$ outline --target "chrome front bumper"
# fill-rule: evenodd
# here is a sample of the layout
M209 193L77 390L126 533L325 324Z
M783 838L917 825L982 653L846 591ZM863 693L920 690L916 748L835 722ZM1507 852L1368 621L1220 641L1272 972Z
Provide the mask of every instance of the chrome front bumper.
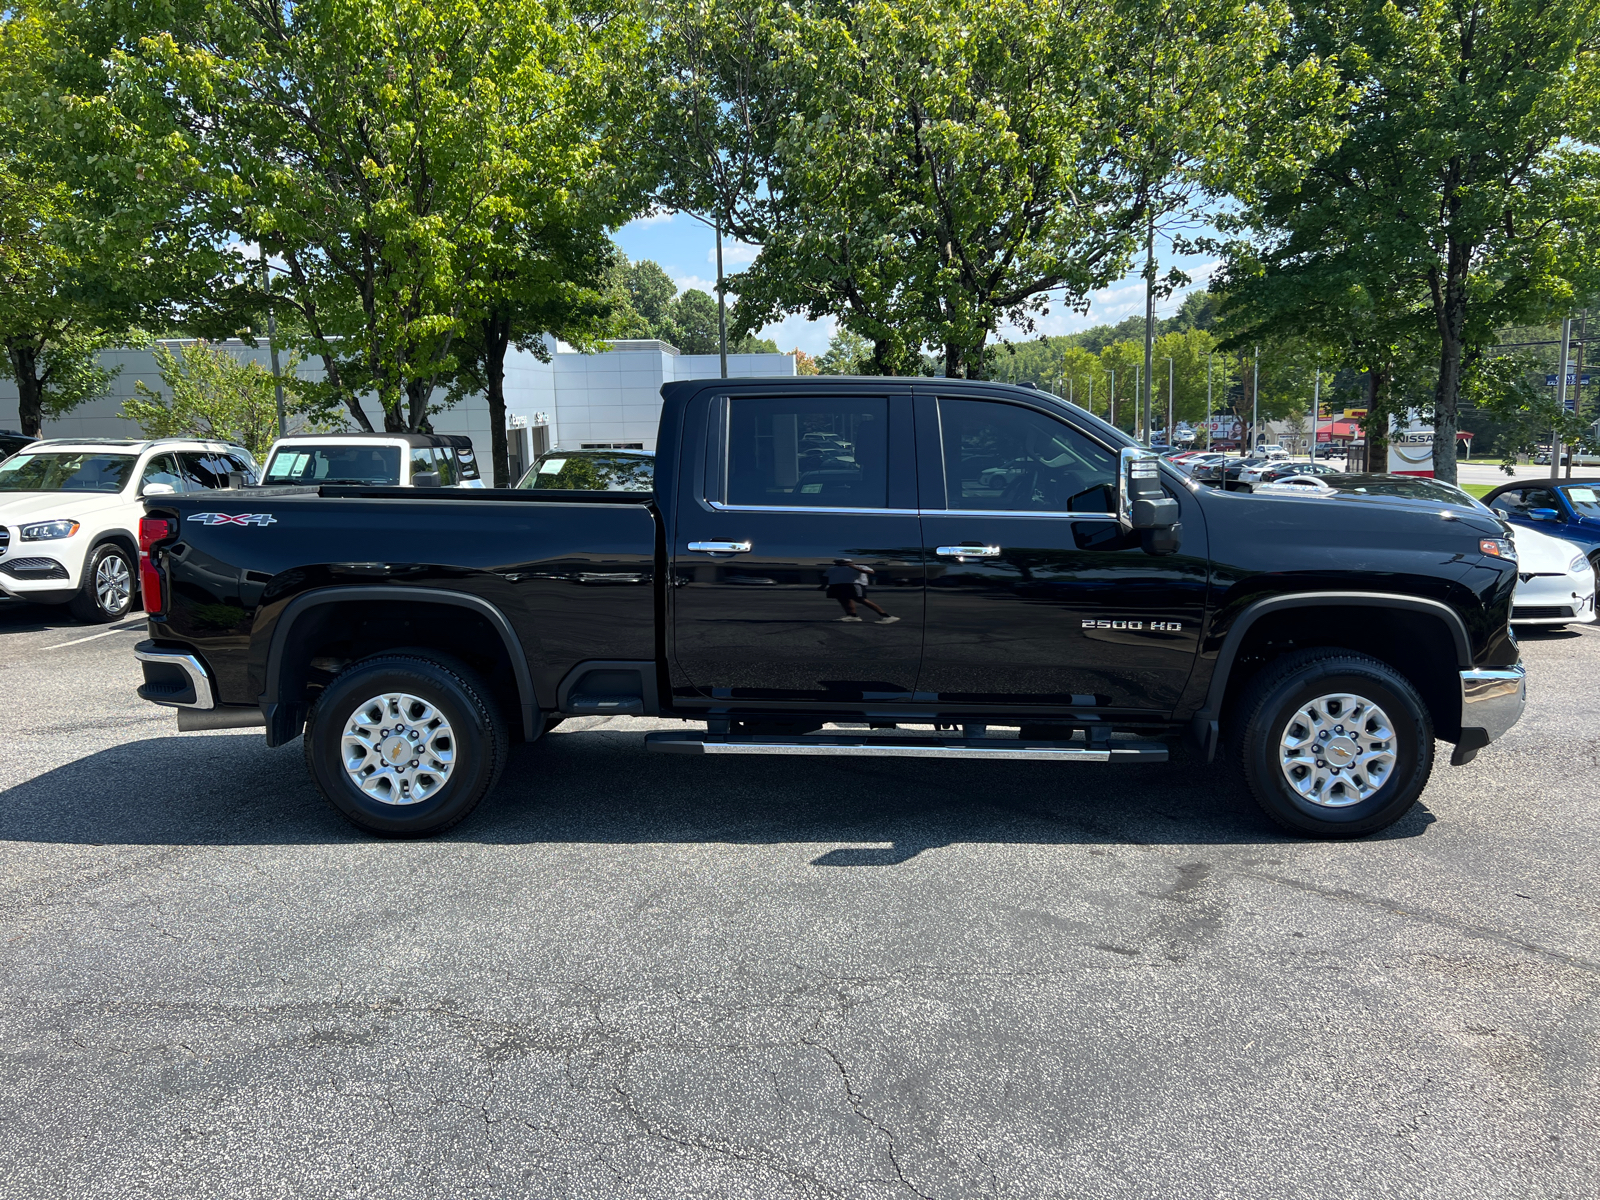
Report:
M1526 701L1526 673L1521 662L1509 668L1483 668L1460 671L1462 695L1461 708L1462 746L1476 750L1497 739L1511 728L1522 716Z

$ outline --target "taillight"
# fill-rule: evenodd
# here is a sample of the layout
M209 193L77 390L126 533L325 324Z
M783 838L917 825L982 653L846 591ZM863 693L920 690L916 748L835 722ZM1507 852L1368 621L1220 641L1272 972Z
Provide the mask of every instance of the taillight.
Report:
M139 521L140 577L143 606L147 614L159 614L164 608L162 589L162 574L153 562L151 551L156 544L177 534L177 522L170 518L158 518L144 517Z

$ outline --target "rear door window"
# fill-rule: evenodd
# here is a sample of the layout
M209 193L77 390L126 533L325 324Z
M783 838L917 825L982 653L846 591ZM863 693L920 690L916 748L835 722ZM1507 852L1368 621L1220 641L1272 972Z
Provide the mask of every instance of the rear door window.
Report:
M152 456L147 462L141 476L140 487L141 491L150 484L156 483L169 485L176 491L181 492L186 490L183 478L180 474L174 456L167 454Z
M879 509L888 508L888 398L879 397L791 397L773 399L732 398L728 428L727 503L737 506L858 508Z

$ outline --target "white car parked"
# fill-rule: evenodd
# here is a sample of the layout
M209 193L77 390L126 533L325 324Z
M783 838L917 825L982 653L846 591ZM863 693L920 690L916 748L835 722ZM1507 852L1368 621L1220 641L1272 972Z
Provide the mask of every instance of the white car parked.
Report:
M1524 527L1515 527L1513 538L1518 556L1518 584L1514 594L1511 623L1523 625L1559 626L1574 623L1590 623L1596 620L1595 602L1596 574L1582 548L1573 542Z
M138 592L139 522L144 515L143 495L225 489L235 474L251 485L257 481L256 464L245 449L221 442L181 439L145 441L88 439L37 441L0 463L0 593L35 603L66 604L74 616L86 622L108 622L127 616Z
M296 434L277 439L269 450L262 482L266 485L349 485L484 488L471 443L466 436L410 433L352 432L329 434Z

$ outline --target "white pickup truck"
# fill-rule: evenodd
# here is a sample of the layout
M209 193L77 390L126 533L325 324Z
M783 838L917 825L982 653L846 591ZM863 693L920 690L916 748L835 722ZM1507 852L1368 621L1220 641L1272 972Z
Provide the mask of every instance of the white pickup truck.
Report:
M269 451L262 483L273 485L339 485L484 488L470 439L464 436L421 433L353 432L345 433L288 435L275 441Z

